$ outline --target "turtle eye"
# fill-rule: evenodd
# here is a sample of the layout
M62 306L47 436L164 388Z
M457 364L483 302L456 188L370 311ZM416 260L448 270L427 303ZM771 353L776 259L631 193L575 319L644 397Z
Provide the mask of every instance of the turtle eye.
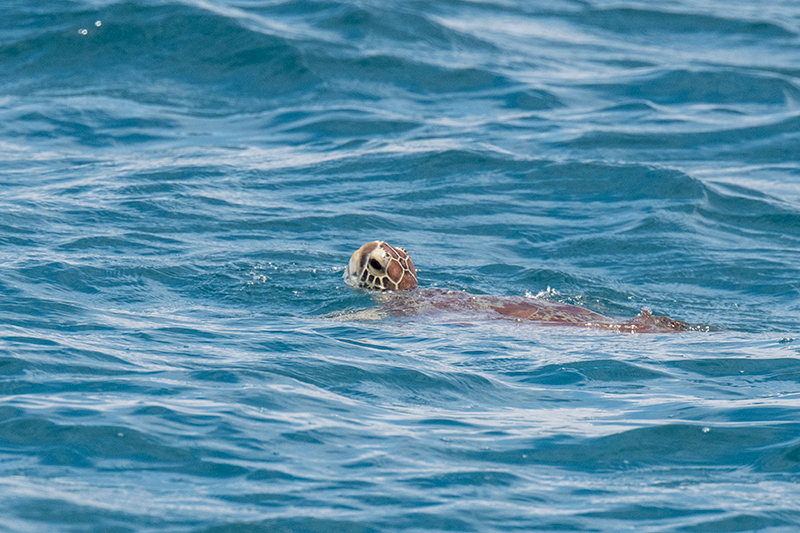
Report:
M383 268L379 261L372 257L369 261L369 265L374 269L380 271L384 270L383 269Z

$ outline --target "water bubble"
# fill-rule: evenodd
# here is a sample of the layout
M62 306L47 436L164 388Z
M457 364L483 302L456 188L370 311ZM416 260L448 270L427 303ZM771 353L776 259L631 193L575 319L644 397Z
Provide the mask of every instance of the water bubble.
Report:
M708 427L703 427L702 430L703 433L706 433L710 431L710 428Z
M98 20L95 22L95 26L97 27L101 27L102 25L102 21Z
M79 34L83 35L87 35L88 34L88 30L84 28L79 30Z

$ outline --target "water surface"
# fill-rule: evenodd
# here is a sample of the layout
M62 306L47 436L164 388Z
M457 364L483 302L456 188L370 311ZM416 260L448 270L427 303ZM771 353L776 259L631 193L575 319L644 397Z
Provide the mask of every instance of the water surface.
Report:
M800 523L800 186L800 7L794 2L480 1L425 2L220 0L52 1L10 0L0 26L0 531L653 531L795 531ZM642 309L709 326L710 332L642 335L439 316L341 320L378 304L342 283L343 268L354 249L377 238L409 249L424 286L486 294L536 297L579 305L610 316L632 317Z

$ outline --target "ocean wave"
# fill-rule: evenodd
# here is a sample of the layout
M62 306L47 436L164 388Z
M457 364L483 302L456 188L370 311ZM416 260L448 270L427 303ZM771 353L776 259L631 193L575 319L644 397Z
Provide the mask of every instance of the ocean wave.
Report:
M465 1L395 4L375 1L161 0L10 1L0 21L0 465L0 530L370 531L648 530L791 530L797 522L798 276L800 202L796 156L800 94L797 6L791 2L672 3ZM352 290L341 275L357 247L378 238L408 249L423 287L566 303L626 319L642 310L709 327L705 331L643 335L486 318L455 309L381 313L385 296Z

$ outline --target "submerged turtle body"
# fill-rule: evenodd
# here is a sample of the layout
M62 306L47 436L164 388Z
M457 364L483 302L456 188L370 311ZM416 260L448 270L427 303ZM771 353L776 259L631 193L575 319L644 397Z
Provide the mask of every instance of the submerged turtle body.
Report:
M582 326L629 332L675 332L690 329L689 324L666 317L653 315L644 308L637 317L623 321L617 320L574 305L525 297L504 297L485 295L472 295L468 293L438 289L418 289L416 271L408 254L404 249L394 247L383 241L374 241L364 245L352 255L344 274L345 282L354 287L380 291L397 291L383 301L381 313L396 316L416 316L443 311L455 312L459 316L464 315L532 321L544 324Z

